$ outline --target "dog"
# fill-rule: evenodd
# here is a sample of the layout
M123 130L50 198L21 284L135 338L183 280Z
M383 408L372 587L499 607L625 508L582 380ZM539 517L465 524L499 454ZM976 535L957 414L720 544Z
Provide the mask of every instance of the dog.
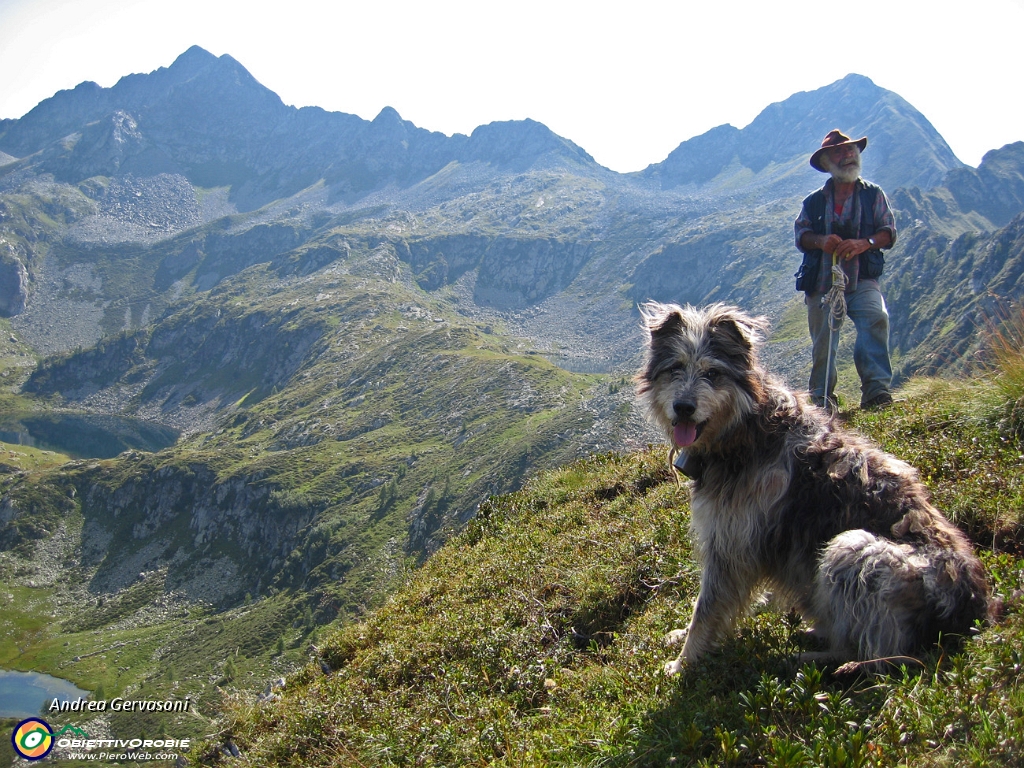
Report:
M664 668L673 675L717 646L763 590L771 590L773 599L798 611L829 649L807 659L845 662L840 671L884 665L935 643L941 637L966 635L977 622L990 620L990 590L986 574L967 538L932 505L915 469L858 435L838 427L831 416L779 382L759 364L757 354L768 322L719 303L702 309L650 302L640 308L648 337L643 367L636 376L637 395L649 418L669 438L674 466L689 479L691 502L690 531L702 566L699 592L688 629L671 632L667 641L684 642L680 656Z

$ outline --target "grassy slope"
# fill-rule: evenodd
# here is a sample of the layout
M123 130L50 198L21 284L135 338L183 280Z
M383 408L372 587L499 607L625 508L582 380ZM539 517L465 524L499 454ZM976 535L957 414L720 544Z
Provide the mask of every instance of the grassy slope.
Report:
M659 639L686 620L699 580L685 533L686 495L668 476L660 448L633 455L595 457L538 477L520 492L492 498L465 532L445 546L378 612L321 642L321 658L336 671L325 677L317 663L289 680L283 702L263 705L238 695L218 737L196 752L204 765L220 761L220 745L230 738L250 765L763 765L1008 765L1024 761L1024 583L1022 504L1024 453L996 424L987 388L931 382L915 384L896 407L880 414L854 415L854 425L918 466L938 501L978 542L1005 605L1005 618L953 656L937 649L922 658L923 668L880 678L835 678L826 670L795 666L791 655L804 644L796 619L765 608L747 619L722 650L671 681L659 672L670 655Z

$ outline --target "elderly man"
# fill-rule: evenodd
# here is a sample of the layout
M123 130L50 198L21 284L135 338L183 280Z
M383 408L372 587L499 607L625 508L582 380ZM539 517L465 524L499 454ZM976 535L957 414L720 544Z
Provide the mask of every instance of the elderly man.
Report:
M809 383L810 394L816 405L835 411L836 355L843 316L834 314L825 298L833 283L833 264L840 265L846 281L844 292L846 311L856 329L854 360L861 382L861 408L884 408L893 402L890 391L892 372L889 351L889 319L878 281L884 265L882 250L892 247L896 238L895 220L888 201L881 188L860 178L861 168L860 156L867 144L867 137L854 141L838 130L831 130L810 159L811 167L830 175L824 186L806 198L795 226L796 245L805 255L797 276L797 289L805 292L809 329L812 341L812 366Z

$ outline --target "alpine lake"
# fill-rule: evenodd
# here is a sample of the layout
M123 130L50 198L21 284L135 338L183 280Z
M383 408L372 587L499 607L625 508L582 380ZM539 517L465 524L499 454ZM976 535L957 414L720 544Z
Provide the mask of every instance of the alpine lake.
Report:
M63 701L74 701L81 697L86 697L91 693L78 688L69 681L41 673L0 670L0 717L21 719L45 714L47 708L54 698Z
M0 417L0 442L62 453L76 459L100 459L111 458L127 450L157 451L174 444L180 433L175 429L146 421L121 417L81 413L47 413L43 414L13 414Z

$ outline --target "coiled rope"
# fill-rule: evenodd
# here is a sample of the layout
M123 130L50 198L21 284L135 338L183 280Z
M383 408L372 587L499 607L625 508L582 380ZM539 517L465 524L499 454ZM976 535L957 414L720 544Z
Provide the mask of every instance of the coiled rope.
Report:
M822 308L828 307L829 313L829 324L830 332L835 332L839 327L846 313L847 308L845 294L848 279L837 259L836 255L832 253L832 286L822 299Z

